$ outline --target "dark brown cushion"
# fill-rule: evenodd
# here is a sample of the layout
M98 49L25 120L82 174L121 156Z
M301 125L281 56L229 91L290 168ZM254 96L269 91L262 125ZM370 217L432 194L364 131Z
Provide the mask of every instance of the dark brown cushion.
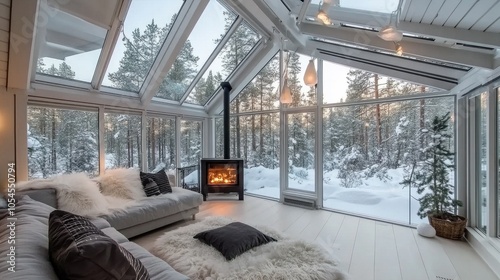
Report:
M143 186L144 191L147 197L154 196L161 194L160 190L158 186L154 180L150 178L145 177L141 179L141 182Z
M277 240L264 234L258 230L246 224L238 222L234 222L225 226L218 228L198 233L193 237L208 245L212 246L224 255L227 260L230 260L253 248L267 243L273 241L277 241Z
M172 192L172 189L169 183L168 178L164 170L161 170L155 173L150 173L140 172L140 177L143 182L146 178L150 178L157 184L160 191L163 194Z
M87 218L64 211L60 210L54 210L49 217L49 257L56 273L60 279L91 279L114 280L149 280L150 278L146 269L140 261L134 258L132 254L122 247L115 241L106 235L91 222Z

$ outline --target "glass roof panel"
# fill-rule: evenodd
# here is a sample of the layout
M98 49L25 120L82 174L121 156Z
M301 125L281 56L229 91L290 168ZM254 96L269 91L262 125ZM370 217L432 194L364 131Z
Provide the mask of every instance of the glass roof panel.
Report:
M231 113L252 112L258 111L273 110L279 109L279 82L280 78L279 71L279 52L268 62L264 68L260 70L258 74L254 78L237 96L231 103L230 107Z
M223 7L217 0L211 0L205 9L191 33L183 48L168 73L160 87L156 97L179 101L182 97L200 70L234 21L236 16Z
M319 5L320 3L329 2L333 4L337 1L339 1L339 7L374 12L386 13L390 14L397 9L400 0L372 0L368 1L368 0L363 1L341 0L331 0L327 1L315 0L311 0L311 4Z
M133 0L130 6L119 38L108 66L102 85L138 93L166 37L176 18L177 14L182 6L184 0L171 0L167 1L149 0Z
M186 100L187 103L203 105L209 100L219 86L220 82L224 81L238 66L245 58L259 40L261 36L252 29L249 26L246 22L242 22L231 36L215 59L199 81L197 83ZM231 25L227 24L226 29L227 31ZM230 18L226 18L226 21L230 21Z
M97 64L107 31L107 30L73 15L49 6L44 5L39 7L50 11L57 16L43 17L39 17L40 22L36 40L40 45L36 68L36 73L52 76L62 77L62 78L87 82L91 81Z

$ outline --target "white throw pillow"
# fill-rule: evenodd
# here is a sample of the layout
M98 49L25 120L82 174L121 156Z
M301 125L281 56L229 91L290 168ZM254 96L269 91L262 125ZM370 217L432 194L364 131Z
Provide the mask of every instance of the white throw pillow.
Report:
M102 193L106 195L126 199L138 200L146 197L140 178L139 171L138 169L116 168L118 169L110 169L106 170L103 174L96 179L100 184Z
M436 231L430 224L424 223L420 223L417 227L417 233L422 236L431 238L436 236Z
M59 209L83 216L92 217L109 214L108 204L104 196L100 193L98 185L94 182L84 173L75 173L71 174L65 174L52 177L53 185L57 190L58 205Z

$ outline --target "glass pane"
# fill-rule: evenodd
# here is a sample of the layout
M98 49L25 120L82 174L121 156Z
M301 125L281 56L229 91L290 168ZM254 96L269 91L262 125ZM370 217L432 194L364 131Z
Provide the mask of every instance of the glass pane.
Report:
M176 166L176 154L175 123L175 119L148 117L147 136L147 147L148 167L149 171L156 172L162 169L173 170Z
M135 115L108 113L104 113L105 139L105 165L106 169L122 167L128 167L141 168L142 164L141 157L141 116Z
M184 1L180 0L159 1L155 0L134 0L131 4L123 26L123 28L108 66L102 85L133 92L139 91L168 33L169 32Z
M156 97L164 98L179 101L182 97L195 77L207 60L221 39L237 17L228 11L216 0L211 0L201 16L173 65L160 87ZM208 86L208 90L214 91L218 84ZM216 86L211 89L210 86Z
M288 188L314 192L315 190L315 126L315 113L296 113L294 114L288 114L287 120L288 132L287 138L288 140L288 151L287 149L289 167L288 168Z
M323 109L323 173L323 207L406 224L415 224L427 222L427 218L422 219L417 215L420 205L418 199L426 193L418 194L416 184L407 185L402 183L412 172L428 174L425 163L430 155L421 151L431 142L430 126L434 117L454 112L454 97L448 97L360 106L346 106ZM454 124L450 120L446 132L452 137L446 139L444 144L450 151L454 151ZM445 169L448 174L448 183L454 186L454 168L450 167ZM447 161L453 166L453 160Z
M369 72L356 69L325 61L323 62L323 82L324 88L323 103L338 103L385 98L395 96L420 94L438 91L437 89L422 85L415 84Z
M279 130L280 123L279 118L279 113L272 113L268 114L258 114L247 116L231 117L230 140L231 158L243 158L245 163L245 177L253 179L244 181L245 192L273 198L279 199L280 195L280 161L279 156L280 152L279 145L280 141ZM223 132L221 128L218 133L222 139Z
M229 39L202 77L197 83L193 90L189 95L186 102L194 104L203 105L207 102L214 93L216 89L220 86L220 82L224 81L243 60L259 40L261 36L256 33L243 21ZM226 23L225 30L229 29L230 25L229 23L234 20L230 17L226 17Z
M279 56L277 53L257 75L238 95L231 103L231 113L248 112L268 110L279 109Z
M202 122L198 121L181 120L181 125L180 129L181 137L180 158L181 160L180 167L192 166L193 165L199 166L199 160L200 160L202 156Z
M287 81L291 91L292 97L292 103L287 106L292 107L309 106L316 105L317 101L316 94L316 88L313 86L308 86L304 84L304 80L303 78L310 59L310 57L295 53L289 53L284 56L285 61L285 65L288 65ZM315 67L317 70L317 61L314 61Z
M487 229L488 213L487 203L488 199L487 180L487 111L488 93L483 93L479 96L475 97L476 103L476 127L477 131L476 138L477 168L476 175L477 173L477 201L476 201L478 209L477 222L477 227L485 233Z
M107 32L107 30L64 11L60 10L41 4L39 9L47 9L58 16L38 16L40 29L37 33L37 41L41 43L36 67L36 73L60 77L67 79L90 82L94 74L95 70Z
M86 111L59 109L33 106L28 106L27 116L28 122L28 173L29 179L45 178L58 174L76 172L85 172L91 176L95 176L99 174L98 137L98 113L93 111Z

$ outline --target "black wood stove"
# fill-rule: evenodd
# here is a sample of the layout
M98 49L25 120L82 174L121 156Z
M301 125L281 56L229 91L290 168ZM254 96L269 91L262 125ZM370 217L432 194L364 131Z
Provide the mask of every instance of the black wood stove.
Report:
M200 159L200 182L203 199L206 200L208 193L224 193L237 192L240 200L244 200L244 176L243 159L230 159L230 119L229 115L230 109L230 92L232 88L229 82L222 82L221 85L224 91L224 116L223 120L224 138L224 159L206 158Z

